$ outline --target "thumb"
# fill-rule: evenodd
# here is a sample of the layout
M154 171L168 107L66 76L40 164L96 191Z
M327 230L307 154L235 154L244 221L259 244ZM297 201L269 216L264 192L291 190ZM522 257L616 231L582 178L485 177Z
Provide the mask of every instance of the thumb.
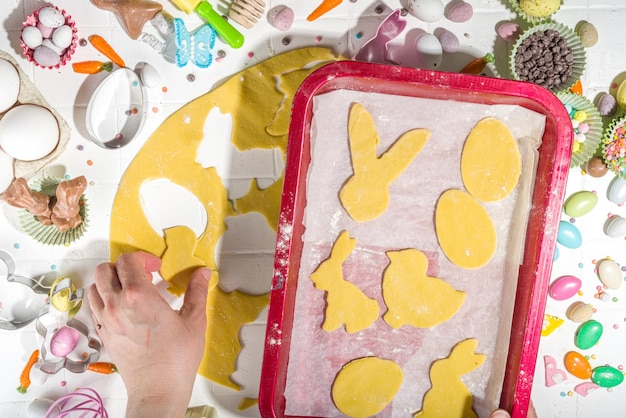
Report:
M217 280L213 280L210 268L199 268L193 272L188 283L184 298L183 304L180 310L180 314L185 320L197 325L200 329L206 327L206 304L208 291L217 285Z

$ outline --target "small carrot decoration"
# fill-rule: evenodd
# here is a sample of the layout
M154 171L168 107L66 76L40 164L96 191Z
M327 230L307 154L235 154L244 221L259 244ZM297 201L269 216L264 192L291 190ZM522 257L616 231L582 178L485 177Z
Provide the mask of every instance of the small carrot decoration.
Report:
M83 61L81 62L72 63L72 68L76 73L89 74L95 74L104 71L110 72L112 69L112 62L90 61Z
M494 57L492 53L487 53L485 56L475 59L468 63L464 68L460 70L460 73L471 74L479 74L487 66L485 65L494 61Z
M100 52L104 55L114 63L120 67L125 67L125 63L123 59L118 55L107 41L100 35L95 34L88 37L89 42Z
M312 21L318 18L331 10L341 4L343 0L324 0L307 18L308 21Z
M30 377L30 373L32 368L37 362L39 358L40 350L34 350L24 368L21 374L20 379L20 385L17 389L18 393L25 394L27 390L31 383Z
M575 94L582 95L583 93L583 88L581 80L577 80L577 82L570 88L570 92Z
M118 372L117 368L116 367L113 363L105 362L94 362L96 363L91 363L87 366L87 370L98 373L105 374L110 374Z

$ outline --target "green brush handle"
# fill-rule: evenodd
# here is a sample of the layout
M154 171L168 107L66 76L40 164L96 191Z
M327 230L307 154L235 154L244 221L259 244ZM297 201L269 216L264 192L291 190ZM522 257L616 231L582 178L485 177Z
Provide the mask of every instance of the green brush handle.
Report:
M209 23L221 38L229 45L233 48L239 48L244 44L244 36L226 20L212 8L211 4L206 1L201 1L195 10L196 13L208 23Z

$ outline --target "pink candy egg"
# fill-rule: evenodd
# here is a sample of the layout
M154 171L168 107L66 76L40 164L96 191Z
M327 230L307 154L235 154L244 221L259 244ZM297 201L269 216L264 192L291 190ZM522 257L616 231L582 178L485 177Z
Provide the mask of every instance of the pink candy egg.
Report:
M549 294L553 299L558 300L565 300L573 296L580 290L582 283L580 279L574 276L569 275L565 275L558 278L553 281L549 288Z
M73 328L65 326L57 330L52 337L50 341L50 352L54 355L60 357L65 357L73 351L79 343L80 333Z

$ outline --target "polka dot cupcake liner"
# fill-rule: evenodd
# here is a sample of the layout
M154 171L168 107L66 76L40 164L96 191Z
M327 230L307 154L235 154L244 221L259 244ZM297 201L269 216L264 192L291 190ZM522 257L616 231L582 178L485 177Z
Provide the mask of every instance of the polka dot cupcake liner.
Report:
M84 221L78 227L62 232L54 225L44 225L38 219L25 209L20 209L17 214L20 225L26 234L42 244L54 246L67 246L76 241L83 236L88 226L88 208L87 201L84 195L80 198L80 206L79 213ZM31 186L33 190L41 192L51 196L55 196L56 188L64 179L52 178L47 177L36 182Z
M562 92L556 95L565 106L569 114L575 132L572 155L570 167L578 167L584 165L594 154L600 146L603 132L603 122L598 110L593 103L583 96L574 93L566 92Z
M602 140L602 155L605 163L609 169L616 175L621 178L626 179L626 115L622 115L613 120L605 130Z
M554 22L549 22L532 26L522 32L512 46L509 58L509 69L513 80L534 82L540 85L542 84L532 80L518 73L516 66L516 59L517 53L523 43L535 33L542 33L551 30L556 31L566 42L572 53L572 60L569 64L571 67L571 72L564 81L559 84L549 88L553 93L557 93L568 90L581 78L586 66L586 53L584 48L580 39L573 29L560 23ZM539 63L539 57L536 62Z
M551 20L553 15L558 11L563 4L565 0L560 0L559 7L552 14L545 16L533 16L529 14L520 8L520 0L508 0L509 4L512 10L521 18L525 21L533 25L547 22Z

